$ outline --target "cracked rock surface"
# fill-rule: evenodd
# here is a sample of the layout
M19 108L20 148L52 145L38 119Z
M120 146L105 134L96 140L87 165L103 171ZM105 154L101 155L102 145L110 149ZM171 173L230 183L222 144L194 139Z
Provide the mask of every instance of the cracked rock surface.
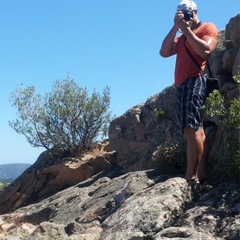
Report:
M22 207L11 213L0 215L0 239L76 239L97 240L114 239L118 240L139 239L238 239L240 228L240 183L223 184L215 188L196 184L190 185L182 178L178 177L160 180L153 170L128 173L115 178L103 177L96 179L92 178L60 192L37 203Z

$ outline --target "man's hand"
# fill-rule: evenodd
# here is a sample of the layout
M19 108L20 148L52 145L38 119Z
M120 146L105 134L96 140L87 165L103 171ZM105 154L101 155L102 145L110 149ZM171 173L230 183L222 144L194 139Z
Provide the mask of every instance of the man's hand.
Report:
M177 53L177 44L175 41L175 37L178 30L179 28L183 33L188 27L191 32L190 27L190 23L185 21L184 18L184 14L180 11L175 14L174 23L174 25L168 34L165 38L163 42L159 54L163 57L169 57Z
M174 23L175 24L175 28L179 29L184 33L188 27L190 30L192 23L192 21L185 22L187 21L184 20L184 16L183 12L179 11L178 11L175 16Z

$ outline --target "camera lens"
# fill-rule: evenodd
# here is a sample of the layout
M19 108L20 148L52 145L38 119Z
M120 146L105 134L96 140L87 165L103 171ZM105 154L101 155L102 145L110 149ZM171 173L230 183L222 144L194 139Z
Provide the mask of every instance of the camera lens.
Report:
M193 19L193 12L189 11L187 11L183 13L184 15L184 20L186 21L190 21L191 19L192 17Z

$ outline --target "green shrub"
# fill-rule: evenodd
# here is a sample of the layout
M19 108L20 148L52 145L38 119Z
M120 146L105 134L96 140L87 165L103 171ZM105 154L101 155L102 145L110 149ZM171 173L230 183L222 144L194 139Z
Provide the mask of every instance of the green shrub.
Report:
M154 111L155 115L159 120L162 119L163 119L167 118L167 113L161 109L159 109L155 108Z
M159 146L152 156L153 161L156 168L157 169L161 172L167 174L182 174L185 172L186 168L186 145L185 141L181 141L181 142L172 143L168 144L168 143Z
M215 90L209 95L209 96L206 100L205 104L204 109L207 115L211 116L209 117L218 116L225 116L226 114L225 102L223 97L220 92L221 91Z
M240 74L233 76L234 81L238 84L240 84Z
M224 98L219 91L214 91L207 99L205 109L207 114L212 117L215 116L221 116L220 121L223 126L226 139L226 146L220 146L224 148L224 152L221 158L216 160L216 162L213 167L214 167L213 174L217 181L240 181L240 99L235 99L228 103L224 100ZM236 75L236 81L240 79L240 77Z
M7 184L1 184L0 187L0 191L2 191L9 185Z

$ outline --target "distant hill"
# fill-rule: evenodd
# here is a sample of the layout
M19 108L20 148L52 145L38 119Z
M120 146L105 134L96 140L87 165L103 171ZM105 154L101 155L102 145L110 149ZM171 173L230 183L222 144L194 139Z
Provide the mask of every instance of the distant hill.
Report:
M11 183L13 181L23 173L27 168L31 166L30 164L25 164L18 163L14 164L4 164L0 165L0 182L7 183Z

